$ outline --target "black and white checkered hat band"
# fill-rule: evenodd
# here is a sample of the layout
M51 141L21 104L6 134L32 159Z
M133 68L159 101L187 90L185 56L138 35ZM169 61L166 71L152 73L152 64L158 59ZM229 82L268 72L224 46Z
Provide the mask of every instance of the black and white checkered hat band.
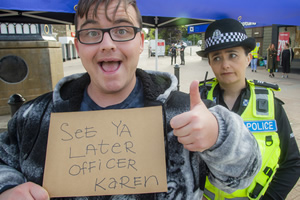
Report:
M239 32L229 32L227 33L222 33L217 36L218 37L214 36L207 38L205 42L206 48L219 44L221 44L233 42L241 42L248 38L246 34Z

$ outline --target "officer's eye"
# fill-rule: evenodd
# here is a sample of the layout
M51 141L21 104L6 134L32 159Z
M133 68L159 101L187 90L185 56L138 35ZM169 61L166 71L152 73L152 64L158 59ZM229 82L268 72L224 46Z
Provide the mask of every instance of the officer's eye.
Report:
M213 56L213 61L220 61L222 59L220 57L216 56L214 58Z
M230 53L230 58L236 58L238 56L236 54L232 53L231 55Z

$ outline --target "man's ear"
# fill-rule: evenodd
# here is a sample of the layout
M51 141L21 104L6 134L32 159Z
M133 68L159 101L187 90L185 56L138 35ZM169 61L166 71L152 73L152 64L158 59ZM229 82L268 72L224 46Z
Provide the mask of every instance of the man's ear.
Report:
M140 53L142 53L144 49L144 38L145 36L143 32L141 32L141 40L140 49Z
M74 44L78 55L80 57L78 45L78 41L79 42L77 38L75 36L74 40Z

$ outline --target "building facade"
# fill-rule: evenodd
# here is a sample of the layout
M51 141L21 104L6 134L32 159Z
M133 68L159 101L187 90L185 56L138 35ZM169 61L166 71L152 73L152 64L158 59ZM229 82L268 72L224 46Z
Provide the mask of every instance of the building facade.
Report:
M76 51L74 43L75 33L75 26L73 25L53 25L53 32L56 36L56 40L60 42L62 45L62 51L63 61L65 61L78 58L78 55Z

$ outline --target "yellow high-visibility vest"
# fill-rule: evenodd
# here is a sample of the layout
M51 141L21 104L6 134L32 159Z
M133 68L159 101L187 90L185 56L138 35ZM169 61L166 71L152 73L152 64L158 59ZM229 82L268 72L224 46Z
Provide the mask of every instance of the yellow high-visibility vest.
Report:
M277 132L277 126L275 118L274 103L274 97L273 90L267 87L257 86L253 82L248 80L251 94L249 101L247 102L247 106L241 116L244 120L245 124L254 135L259 145L262 157L262 166L259 172L254 179L250 186L244 189L236 191L230 194L227 193L220 190L211 184L207 177L206 179L204 195L207 199L223 200L232 199L244 200L251 199L259 199L266 191L275 173L278 166L278 162L281 151L280 148L280 141ZM213 96L213 92L218 82L215 78L213 81L205 83L209 90L207 94L207 98L216 102L216 98ZM280 89L276 90L280 92Z
M252 53L253 58L258 58L258 54L259 48L257 45L254 50L251 51L251 55Z

